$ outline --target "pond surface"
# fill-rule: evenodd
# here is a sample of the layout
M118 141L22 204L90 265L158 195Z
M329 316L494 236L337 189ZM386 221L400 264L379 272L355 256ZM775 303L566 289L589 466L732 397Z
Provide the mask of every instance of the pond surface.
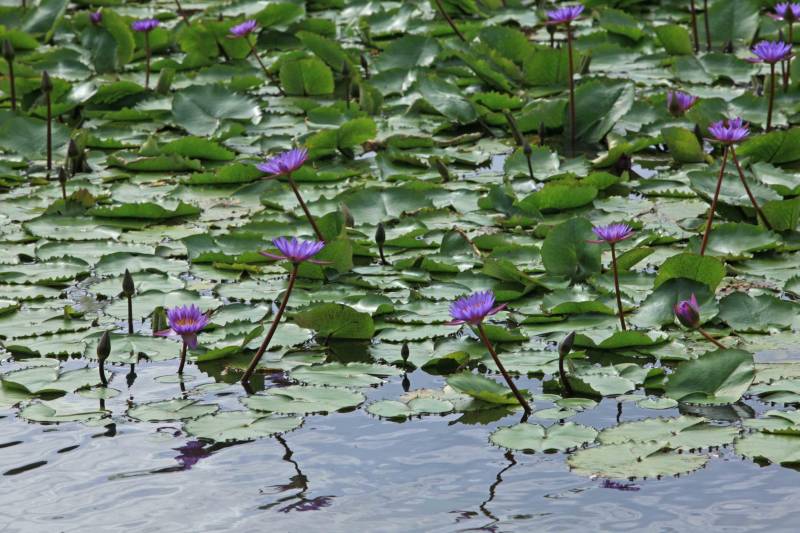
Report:
M124 378L130 367L116 366L111 384L123 392L105 405L114 412L113 421L92 428L79 423L44 425L27 423L8 411L0 422L0 468L4 473L3 520L7 531L83 531L89 528L146 531L177 531L254 530L269 525L269 530L382 531L584 531L588 530L641 531L790 531L800 516L797 472L777 466L760 467L725 448L714 454L707 467L687 476L625 483L589 479L569 473L564 454L525 454L491 446L486 437L495 427L517 423L519 414L484 425L459 422L460 414L416 419L401 423L381 420L361 410L306 418L301 428L281 436L236 445L204 444L184 434L179 423L137 423L123 415L129 400L140 402L181 395L179 383L160 383L154 379L174 374L174 362L137 365L134 385L128 390ZM617 424L618 402L606 398L597 408L577 416L575 421L600 428ZM403 393L400 378L392 378L385 386L368 390L368 399L395 398ZM238 384L203 397L235 409ZM440 387L444 381L418 371L409 375L411 388ZM653 416L652 412L628 402L622 404L621 422ZM190 365L187 390L202 384L214 381ZM661 416L677 416L678 409L662 410ZM537 379L524 384L536 392ZM753 410L765 407L754 401Z

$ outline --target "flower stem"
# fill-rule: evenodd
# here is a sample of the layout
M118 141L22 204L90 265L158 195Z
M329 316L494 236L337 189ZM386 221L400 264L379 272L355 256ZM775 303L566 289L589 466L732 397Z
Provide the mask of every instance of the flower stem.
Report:
M726 349L726 347L714 338L701 328L698 327L697 330L700 334L719 348L722 349Z
M532 157L530 153L526 153L525 155L529 172L529 176L532 182L535 181L534 172L532 166Z
M182 344L178 374L182 376L185 364L187 352L187 345L185 341Z
M699 39L697 23L696 15L696 11L695 0L691 0L690 3L691 19L691 23L694 45L694 49L695 53L699 52Z
M570 125L570 149L574 156L576 136L576 118L575 99L574 74L573 43L572 28L569 23L566 28L568 52L568 58L569 78L568 82L569 86L569 103Z
M244 384L248 383L256 369L261 358L268 347L277 329L279 323L286 308L295 283L299 267L299 263L295 263L292 267L286 291L284 297L267 334L259 348L250 363L241 381Z
M702 242L700 250L700 255L703 256L706 248L715 212L718 199L720 192L728 157L729 145L724 146L723 158L717 183L714 195L710 209Z
M488 350L498 368L503 376L509 387L524 410L528 414L532 413L532 410L526 399L524 398L516 386L500 361L498 356L489 340L481 323L478 323L477 327L480 338Z
M740 179L751 202L757 213L760 217L767 228L771 230L773 229L756 200L747 183L745 176L737 157L733 145L730 146L731 155L737 169Z
M99 375L102 386L107 387L108 383L104 370L105 359L102 359L98 361L98 367Z
M786 70L784 78L784 83L783 87L785 92L789 91L788 90L790 77L791 75L791 69L792 55L790 54L786 61ZM788 21L788 41L790 45L793 45L793 21Z
M612 266L614 281L615 291L618 309L620 324L623 331L627 330L624 318L624 313L619 285L618 275L617 260L616 258L615 243L610 244L612 256Z
M47 116L47 120L46 133L47 137L46 141L47 145L47 169L49 172L52 168L52 112L51 91L46 91L45 97L46 97Z
M562 388L567 395L571 395L573 392L566 373L565 364L566 354L559 353L559 358L558 366L559 370L559 376Z
M150 70L151 52L149 40L149 32L144 32L145 47L146 57L146 71L145 88L149 90Z
M181 16L185 23L189 26L191 25L187 15L184 11L181 5L180 0L175 0L177 7L178 14Z
M708 0L704 0L704 24L706 36L707 51L711 52L712 48L712 43L710 27L708 9Z
M776 74L775 63L770 63L770 85L768 107L768 111L766 129L767 132L771 131L771 129L775 92Z
M466 42L466 38L458 28L453 20L446 11L442 4L441 0L435 0L438 10L443 17L460 39L462 42Z
M127 296L128 320L128 334L131 335L134 333L133 320L133 315L132 296Z
M10 89L11 107L12 111L16 111L16 98L15 81L15 77L13 67L13 60L8 58L7 62L8 66L9 78Z
M291 175L292 174L287 174L287 178L290 185L300 205L313 229L319 241L324 241L324 238L301 195L298 188Z

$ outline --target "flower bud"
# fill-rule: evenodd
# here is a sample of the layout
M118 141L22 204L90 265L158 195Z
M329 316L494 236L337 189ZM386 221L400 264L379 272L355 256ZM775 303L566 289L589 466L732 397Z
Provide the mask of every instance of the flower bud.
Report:
M68 177L66 169L62 166L58 168L58 181L61 186L65 185Z
M68 146L67 155L69 159L75 159L80 156L80 150L77 145L74 139L70 139Z
M109 357L111 348L110 336L108 331L105 331L101 337L98 343L96 351L98 360L102 363Z
M410 353L409 347L407 342L404 342L401 349L401 358L402 358L404 362L408 360Z
M571 352L574 345L576 333L575 331L571 331L559 344L558 349L560 357L563 358L567 356Z
M9 62L13 61L15 55L15 51L13 46L9 39L3 40L2 53L4 58Z
M677 303L674 308L675 315L680 323L684 326L690 329L697 329L700 325L700 316L699 307L695 297L693 294L690 300L684 300Z
M379 223L376 230L375 237L376 242L379 246L383 246L386 240L386 236L385 229L382 223Z
M53 89L53 85L50 77L48 71L43 71L41 79L41 90L46 93L50 93Z
M532 148L530 144L531 143L525 142L523 149L524 155L529 158L532 154Z
M126 269L124 275L122 283L122 288L123 294L127 297L132 297L135 292L135 288L134 281L128 269Z

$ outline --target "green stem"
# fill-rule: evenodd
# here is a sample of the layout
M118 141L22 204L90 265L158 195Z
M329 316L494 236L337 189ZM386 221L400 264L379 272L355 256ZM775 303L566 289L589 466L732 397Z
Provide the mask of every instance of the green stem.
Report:
M178 370L178 374L182 376L183 372L185 364L187 352L187 345L185 341L182 344L179 367Z
M532 410L529 404L519 391L504 367L500 361L498 356L489 340L481 323L477 325L478 332L480 337L493 359L496 365L503 376L509 387L512 391L516 398L527 414L531 414Z
M284 297L278 310L273 320L270 328L266 336L250 363L241 381L244 384L248 383L256 369L261 358L268 347L277 329L279 323L286 308L295 283L299 267L299 263L295 263L292 267L287 288Z
M11 105L12 111L16 111L16 98L15 81L15 77L13 67L13 60L9 59L7 61L9 73L10 94L11 100Z
M145 88L149 90L150 72L151 52L149 40L149 32L144 32L145 47L146 57L146 73Z

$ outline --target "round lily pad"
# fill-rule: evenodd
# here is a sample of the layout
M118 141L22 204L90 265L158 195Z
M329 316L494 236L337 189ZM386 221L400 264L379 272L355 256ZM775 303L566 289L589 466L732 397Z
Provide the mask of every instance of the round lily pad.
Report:
M311 386L298 385L286 387L270 389L264 392L240 399L244 405L253 410L290 414L306 414L322 412L330 412L357 406L365 400L365 396L359 392L342 388Z
M204 439L221 442L232 441L244 441L267 437L274 434L287 432L297 428L302 424L303 419L298 417L289 417L266 415L252 411L225 411L199 417L186 423L184 427L188 434Z
M547 452L564 451L594 442L597 433L595 429L570 422L562 425L556 424L546 428L538 424L522 423L507 427L501 428L490 435L491 442L499 446L517 450L539 452Z

